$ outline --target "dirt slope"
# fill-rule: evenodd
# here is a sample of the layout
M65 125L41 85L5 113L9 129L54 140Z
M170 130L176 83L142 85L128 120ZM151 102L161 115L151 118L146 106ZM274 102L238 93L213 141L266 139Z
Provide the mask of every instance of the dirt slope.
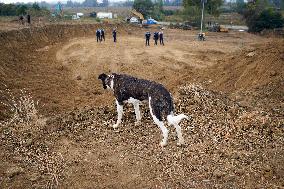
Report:
M246 101L246 103L260 106L263 108L283 109L284 105L283 99L284 91L284 39L278 39L270 42L253 46L236 53L227 58L218 61L216 65L205 70L204 76L207 76L207 79L211 79L213 81L209 85L214 89L232 94L240 101Z
M79 94L75 96L82 96L85 92L80 89L74 81L69 79L69 70L57 61L55 54L61 44L67 41L74 36L80 37L91 36L93 37L97 28L103 26L99 24L69 25L61 25L50 25L42 27L29 28L25 28L21 30L3 31L0 34L0 42L2 45L0 49L1 58L0 61L0 89L4 90L7 86L15 94L20 94L20 89L25 89L31 93L35 98L40 100L47 107L40 109L41 113L48 114L52 114L65 111L67 109L72 109L76 103L74 99L74 94ZM107 24L103 27L109 32L114 27L120 27L120 33L125 34L127 31L124 26ZM1 110L0 117L5 117L5 108L0 105ZM86 104L88 99L85 100Z

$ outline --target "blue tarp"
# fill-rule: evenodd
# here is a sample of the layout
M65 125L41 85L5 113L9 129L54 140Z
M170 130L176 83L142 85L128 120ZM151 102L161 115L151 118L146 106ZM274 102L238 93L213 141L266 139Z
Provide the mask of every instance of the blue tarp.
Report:
M147 19L147 24L157 24L157 21L153 19Z

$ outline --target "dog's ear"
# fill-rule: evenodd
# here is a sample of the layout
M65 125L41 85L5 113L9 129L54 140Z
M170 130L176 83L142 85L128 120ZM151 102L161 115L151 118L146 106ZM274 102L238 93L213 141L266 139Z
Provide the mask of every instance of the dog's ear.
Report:
M98 80L99 78L102 82L104 90L105 89L107 89L107 86L105 82L107 81L105 81L108 76L105 74L103 73L99 75Z
M98 79L102 80L103 82L108 76L104 73L103 73L99 75Z

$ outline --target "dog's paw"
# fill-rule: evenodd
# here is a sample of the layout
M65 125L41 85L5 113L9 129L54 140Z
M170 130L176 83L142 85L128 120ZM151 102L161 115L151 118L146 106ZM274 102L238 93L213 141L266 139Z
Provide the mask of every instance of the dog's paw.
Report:
M160 141L160 146L163 147L167 146L167 142L163 141L161 143Z
M141 121L136 121L135 124L135 126L137 126L141 125Z
M119 125L120 124L115 124L111 127L113 127L113 129L117 129Z
M177 146L180 146L185 145L184 139L179 139L178 144L177 142Z
M118 128L116 129L114 129L115 134L116 133L120 133L122 131Z

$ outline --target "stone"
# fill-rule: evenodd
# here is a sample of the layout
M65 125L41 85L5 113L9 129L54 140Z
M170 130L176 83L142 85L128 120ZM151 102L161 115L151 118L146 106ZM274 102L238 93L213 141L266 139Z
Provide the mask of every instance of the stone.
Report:
M10 178L11 178L24 172L23 168L17 166L13 166L9 168L6 170L6 175Z

